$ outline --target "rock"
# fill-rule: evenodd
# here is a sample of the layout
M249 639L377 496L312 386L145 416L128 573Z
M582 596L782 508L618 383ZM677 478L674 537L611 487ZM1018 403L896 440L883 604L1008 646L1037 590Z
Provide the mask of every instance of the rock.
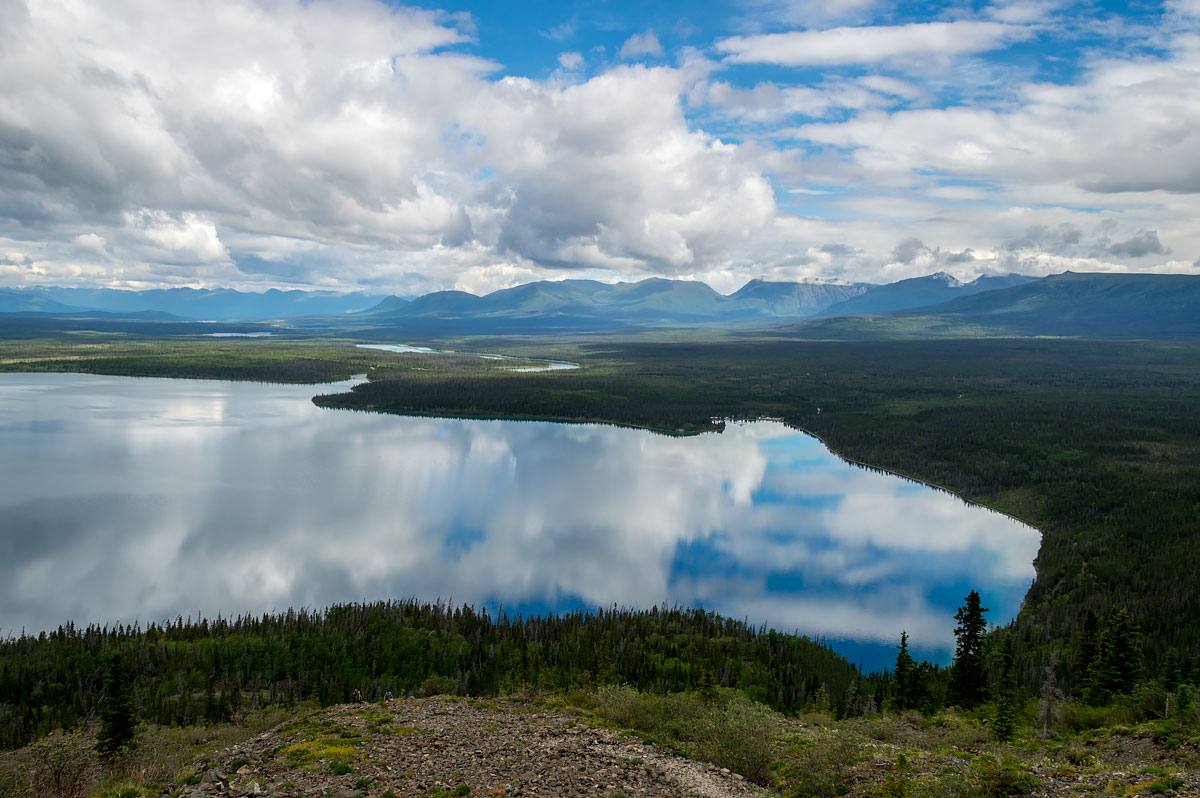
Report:
M222 773L214 769L207 771L201 781L201 784L211 785L216 788L218 792L224 792L228 791L229 785L229 779Z

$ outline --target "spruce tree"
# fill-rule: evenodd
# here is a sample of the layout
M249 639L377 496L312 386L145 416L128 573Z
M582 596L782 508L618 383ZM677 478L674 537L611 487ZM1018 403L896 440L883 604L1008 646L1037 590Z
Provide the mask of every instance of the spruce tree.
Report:
M1131 623L1127 612L1123 609L1117 609L1110 614L1100 638L1098 651L1088 672L1085 699L1093 705L1101 705L1109 702L1114 694L1126 694L1131 692L1139 677L1142 669L1136 629Z
M955 618L958 623L955 629L956 641L956 651L952 667L950 689L951 701L965 708L973 708L983 703L986 698L986 684L982 648L987 625L982 615L989 610L981 607L981 599L977 591L972 590L965 599L966 604L957 611Z
M918 667L908 651L908 636L906 630L902 635L893 676L895 687L893 695L893 705L896 710L901 711L915 708L919 705L920 683L920 675Z
M1011 741L1015 734L1017 711L1017 690L1014 659L1011 635L1005 634L1001 645L1000 672L995 690L996 696L996 714L992 727L997 740L1004 742Z
M122 664L119 655L115 654L109 656L103 697L99 705L100 728L96 738L96 751L101 761L108 764L133 745L137 724L129 674Z
M1074 664L1073 677L1074 686L1073 694L1079 694L1086 693L1090 684L1091 671L1098 652L1099 628L1099 620L1095 613L1089 609L1085 615Z

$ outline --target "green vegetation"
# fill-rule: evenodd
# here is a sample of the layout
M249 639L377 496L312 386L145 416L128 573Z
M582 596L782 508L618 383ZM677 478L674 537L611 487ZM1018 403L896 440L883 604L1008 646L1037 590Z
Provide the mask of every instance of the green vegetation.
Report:
M213 724L237 715L242 708L311 702L323 706L347 701L357 687L368 701L380 699L386 691L483 695L617 683L660 693L689 690L701 683L704 674L784 712L796 712L820 695L834 709L858 674L841 656L809 639L754 627L701 610L662 607L639 611L612 608L540 618L494 618L469 608L408 601L334 606L323 612L299 611L215 621L182 619L149 627L77 628L69 624L52 632L0 641L0 745L13 748L59 728L73 728L90 716L101 697L97 676L113 656L123 664L142 720L165 725Z
M718 765L752 780L779 796L946 796L950 798L1026 795L1052 781L1048 794L1192 794L1200 785L1200 710L1196 707L1149 713L1134 695L1099 710L1070 698L1044 738L1034 702L1014 692L1012 735L1008 741L997 741L988 720L995 717L996 704L986 704L971 712L947 709L921 714L868 712L839 720L824 710L785 716L749 699L743 691L716 687L660 693L614 684L486 702L487 712L532 715L530 724L545 725L544 710L567 711L583 723L627 729L665 749ZM349 776L359 790L384 787L361 774L388 761L379 752L393 740L377 724L394 718L376 705L344 705L321 713L302 706L268 715L241 709L230 722L171 729L144 723L130 754L105 767L97 760L91 728L50 735L25 748L0 755L0 794L22 798L45 795L105 797L119 794L138 797L178 793L180 786L195 785L214 762L214 752L276 726L275 737L248 758L229 752L215 761L228 776L242 765L267 761L309 773L315 779ZM467 794L468 785L460 782L435 795ZM653 766L648 757L621 761L628 766ZM1080 727L1075 712L1089 712L1090 723ZM275 779L289 775L275 769ZM444 696L433 701L458 701Z
M122 793L134 796L164 795L168 785L191 785L201 781L194 764L217 751L252 738L290 717L281 707L265 711L242 710L230 723L171 728L150 724L140 725L134 742L121 757L104 765L97 756L94 727L80 727L67 732L57 731L24 748L0 755L0 795L13 798L108 796Z
M1192 343L1104 342L1053 340L798 341L785 332L699 341L699 333L657 333L660 340L473 340L452 342L454 349L569 360L585 366L579 371L516 375L481 359L368 352L341 343L179 341L158 360L154 341L58 340L0 344L0 368L286 379L289 359L309 359L331 376L370 370L371 381L350 393L317 398L320 405L398 412L605 421L680 433L720 428L720 418L774 417L815 433L846 458L913 476L1024 519L1044 532L1036 579L1010 632L1014 666L1003 690L969 716L995 718L1006 695L1015 741L1034 728L1076 734L1113 724L1135 726L1162 742L1194 739L1195 683L1200 648L1200 570L1200 345ZM913 683L896 675L861 680L849 669L808 663L798 672L784 667L795 638L746 629L690 635L658 624L647 633L617 624L610 635L561 631L588 624L550 619L510 622L495 656L478 654L472 630L490 628L472 613L463 627L385 622L367 635L326 634L365 609L339 608L293 621L247 619L218 626L199 622L138 630L68 630L0 645L0 699L11 746L87 715L97 696L70 673L96 673L94 655L116 648L144 675L141 647L165 661L162 683L138 685L142 717L178 723L225 716L238 705L302 700L339 701L357 683L367 692L446 688L470 693L622 682L659 694L694 689L708 670L722 686L742 688L750 699L792 714L825 701L836 715L869 715L867 698L928 716L946 702L947 674L912 662ZM1010 783L1002 758L955 771L958 778ZM1001 640L992 635L981 648L992 690L1005 672ZM414 663L385 673L355 663L359 646L374 646L371 661ZM917 783L899 768L891 774L896 795ZM578 660L569 655L572 634L583 635Z
M127 750L134 742L137 722L131 687L132 681L119 657L114 654L107 657L104 693L100 700L100 727L96 742L97 753L101 762L110 763Z
M982 607L980 595L973 589L966 598L966 604L957 611L955 618L958 624L955 629L956 641L956 651L952 667L950 687L951 700L956 704L965 708L972 708L982 703L986 694L986 682L983 658L983 647L987 624L983 616L988 610Z
M115 336L82 332L77 334L30 341L0 339L0 372L70 372L151 377L193 378L309 383L342 380L368 371L378 359L348 343L301 341L214 339L187 337L165 339Z
M818 435L843 456L939 485L1037 526L1043 534L1036 579L1013 630L1019 681L1032 688L1050 651L1058 649L1067 673L1077 674L1087 642L1083 624L1088 610L1103 618L1122 607L1144 636L1147 667L1157 673L1172 648L1189 668L1200 654L1200 581L1181 576L1200 572L1200 413L1200 344L1049 340L814 342L759 339L706 342L608 342L560 344L550 353L585 365L582 370L544 374L466 373L381 367L351 393L317 398L320 405L416 413L606 421L681 433L719 428L721 418L777 418ZM491 342L502 351L536 352L528 342ZM1083 689L1072 677L1068 689Z
M626 686L605 686L591 694L572 694L576 704L590 710L618 726L637 730L650 740L662 743L693 758L718 764L757 782L764 782L776 753L775 739L783 728L781 716L762 704L749 700L744 692L735 690L713 690L706 695L700 692L675 692L662 695L641 692Z

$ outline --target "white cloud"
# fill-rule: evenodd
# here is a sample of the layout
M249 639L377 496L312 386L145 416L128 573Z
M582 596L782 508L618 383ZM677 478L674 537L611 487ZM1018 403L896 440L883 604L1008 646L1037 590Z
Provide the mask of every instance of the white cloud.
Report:
M631 36L620 48L619 55L620 59L631 59L643 56L659 56L663 55L663 49L656 35L653 30L648 30L643 33Z
M1015 24L1026 24L1044 21L1066 5L1065 0L1003 0L985 9L985 14L1001 22Z
M563 69L570 70L579 70L584 64L584 57L578 52L565 52L558 55L558 63Z
M770 19L791 26L816 27L825 27L831 24L861 23L868 20L870 14L881 4L879 0L753 0L750 5L759 9Z
M919 23L894 26L845 27L824 30L797 31L725 38L716 43L717 50L728 54L725 59L727 63L767 63L785 66L838 65L873 63L903 59L920 61L963 55L997 49L1030 36L1032 31L1023 27L994 22L959 21Z
M87 233L76 236L71 242L76 249L82 252L102 256L107 256L106 243L104 238L94 233Z
M587 63L604 63L587 40L572 52L549 51L546 79L504 76L498 64L462 52L475 34L471 19L387 6L377 1L215 0L203 6L110 0L91 4L9 2L0 32L0 242L4 242L0 281L135 284L305 285L414 293L457 286L483 291L530 279L586 273L608 279L662 274L703 279L729 291L749 277L879 279L943 263L952 253L974 252L969 269L1191 268L1200 252L1195 196L1200 190L1200 47L1186 3L1175 3L1158 31L1165 56L1096 61L1074 83L1006 85L1003 105L961 98L953 108L933 107L962 76L964 57L1019 40L1033 29L996 20L1028 18L1034 3L994 3L991 19L815 30L720 39L726 62L714 63L702 49L682 49L674 66L618 65L585 80ZM1073 224L1089 231L1099 218L1118 221L1106 245L1070 252L1006 247L1032 226ZM817 81L746 83L743 62L824 66ZM757 3L770 18L819 24L820 3ZM826 22L862 21L877 7L855 0L825 6ZM627 40L624 57L661 54L661 45L649 30ZM930 253L899 264L889 256L906 237L924 241ZM931 61L935 67L954 61L960 70L902 71Z
M599 267L625 273L670 272L718 262L736 241L763 225L775 211L769 183L741 150L688 127L679 98L708 66L695 58L678 68L619 67L583 83L490 77L494 64L443 48L466 37L427 12L360 0L343 4L282 0L267 7L245 0L218 0L204 7L115 0L102 7L34 5L0 51L0 233L22 240L73 239L82 227L104 238L116 266L78 268L79 246L69 266L52 246L38 263L70 280L101 272L135 282L151 276L155 261L171 266L162 281L229 279L234 283L378 285L427 291L456 284L460 269L491 269L492 279L543 267ZM631 52L662 52L652 31L630 39ZM581 67L582 56L566 52L562 65ZM279 241L298 241L278 261Z

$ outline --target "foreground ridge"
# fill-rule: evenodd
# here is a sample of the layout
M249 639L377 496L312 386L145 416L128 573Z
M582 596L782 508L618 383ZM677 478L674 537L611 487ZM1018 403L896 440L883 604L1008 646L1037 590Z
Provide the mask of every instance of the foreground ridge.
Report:
M652 745L610 729L585 726L574 716L518 701L480 701L441 697L392 701L385 704L340 704L221 751L202 764L196 774L200 782L185 788L181 795L193 798L215 796L297 796L330 795L342 798L364 795L477 796L657 796L687 798L740 798L763 793L729 770L664 753Z

